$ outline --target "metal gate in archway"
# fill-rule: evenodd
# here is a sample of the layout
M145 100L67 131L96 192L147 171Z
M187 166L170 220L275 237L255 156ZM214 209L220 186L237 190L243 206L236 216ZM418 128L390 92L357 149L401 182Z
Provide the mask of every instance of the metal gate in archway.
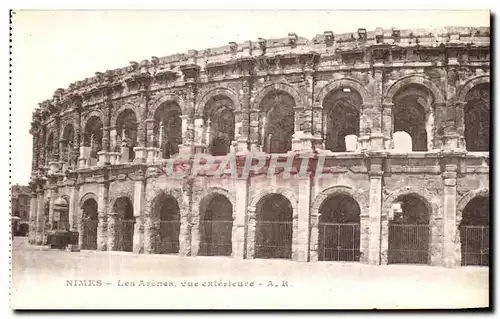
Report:
M397 263L414 264L427 264L429 260L429 245L430 229L429 225L417 224L397 224L389 223L389 235L388 258L388 263L391 264Z
M359 261L360 257L360 223L319 223L319 233L321 237L319 241L319 260L326 261Z
M200 255L209 256L230 256L232 252L232 239L231 241L233 221L218 221L204 220L200 222L202 232L204 239L200 244Z
M465 266L473 265L478 266L489 266L489 260L490 256L489 252L490 236L490 231L489 226L461 226L459 230L460 232L461 243L462 265Z
M133 241L134 233L135 219L127 219L125 220L121 220L117 223L119 226L119 238L118 242L119 246L118 246L120 251L125 251L132 252L133 250Z
M89 250L96 250L97 248L97 236L98 222L99 221L88 218L90 219L83 221L83 227L82 231L83 231L82 241L83 241L81 245L82 249Z
M156 251L161 254L175 254L179 252L179 248L180 220L161 220L159 223L158 240L157 244Z
M292 243L293 223L292 221L258 221L256 228L258 234L255 247L255 254L256 258L279 258L290 259L292 255Z

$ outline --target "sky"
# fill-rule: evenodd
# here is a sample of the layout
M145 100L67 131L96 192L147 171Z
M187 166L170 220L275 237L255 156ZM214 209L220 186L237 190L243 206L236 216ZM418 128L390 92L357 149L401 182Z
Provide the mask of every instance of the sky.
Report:
M258 38L283 38L290 32L310 39L328 29L335 33L356 32L359 27L374 31L376 27L389 28L396 27L400 29L445 27L450 26L490 26L489 11L278 11L124 11L17 11L13 21L12 42L12 97L11 102L12 132L12 168L11 179L13 183L27 184L30 179L32 138L29 132L32 112L41 101L51 98L56 88L67 88L70 83L93 76L95 72L127 66L130 61L140 61L156 56L160 57L178 53L185 53L192 48L198 50L226 45L231 41L241 43L246 40L254 41Z

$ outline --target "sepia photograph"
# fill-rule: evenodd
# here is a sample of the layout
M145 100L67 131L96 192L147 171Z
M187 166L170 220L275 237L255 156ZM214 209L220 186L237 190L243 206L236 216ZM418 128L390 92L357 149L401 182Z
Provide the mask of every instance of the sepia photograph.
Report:
M486 309L490 308L490 121L491 13L487 10L29 10L11 10L11 212L11 309L164 309L324 309L347 310L390 309Z

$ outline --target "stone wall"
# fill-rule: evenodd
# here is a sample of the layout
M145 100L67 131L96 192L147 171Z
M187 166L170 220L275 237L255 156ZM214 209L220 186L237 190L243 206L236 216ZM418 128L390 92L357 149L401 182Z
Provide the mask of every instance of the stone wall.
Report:
M33 136L32 187L31 242L42 244L46 224L52 217L52 202L58 197L68 198L71 229L81 230L81 209L85 198L95 198L98 205L97 250L118 250L118 217L113 205L120 196L129 198L134 210L133 249L134 253L155 253L158 247L159 217L155 209L156 200L162 196L172 196L177 201L180 212L179 254L197 256L200 245L200 203L214 192L226 196L233 207L232 254L233 258L253 258L255 250L255 231L259 202L265 195L276 193L286 197L293 208L292 260L317 261L319 206L329 195L344 194L353 197L360 207L360 250L362 263L387 264L388 227L392 206L399 196L413 194L425 201L431 213L430 265L456 266L460 262L457 228L461 217L457 202L469 200L470 194L485 192L489 186L489 153L468 152L466 148L464 114L468 93L478 86L489 82L490 28L448 28L436 30L363 30L338 36L328 31L310 40L292 34L282 39L252 41L223 47L131 63L128 67L96 73L94 77L70 84L69 89L58 89L51 100L43 101L33 114L31 132ZM206 167L193 174L195 155L208 152L208 110L215 101L224 100L224 105L235 117L234 135L229 156L242 156L265 149L264 130L268 122L267 108L274 107L273 98L280 95L287 96L285 108L293 109L294 119L290 153L265 155L267 160L285 160L291 155L306 154L315 163L324 158L322 172L309 168L306 175L298 176L296 167L288 179L282 173L270 174L255 172L246 177L217 174L217 168L227 157L218 158L212 167ZM332 107L332 97L341 97L359 113L358 144L354 152L335 153L326 149L327 127L325 112ZM426 151L405 153L394 151L395 114L400 100L412 96L423 112ZM180 108L182 142L178 150L184 157L181 161L161 158L154 129L160 124L154 115L166 104ZM118 143L123 133L118 131L120 115L126 111L134 113L137 135L134 161L124 161L126 155ZM102 128L101 150L95 159L88 159L85 126L92 118L100 120ZM73 149L67 159L58 157L65 146L64 128L73 124ZM168 166L176 164L186 175L179 180L167 175ZM49 134L54 137L49 148L47 142ZM240 170L243 163L238 158L237 165Z

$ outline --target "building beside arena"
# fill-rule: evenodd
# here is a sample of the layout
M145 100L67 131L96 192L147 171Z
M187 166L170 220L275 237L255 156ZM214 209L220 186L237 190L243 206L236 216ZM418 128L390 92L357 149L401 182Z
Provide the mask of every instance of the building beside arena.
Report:
M32 119L33 152L31 185L30 243L44 244L48 230L67 229L78 231L80 249L128 251L141 254L222 255L237 258L287 258L303 262L332 261L357 261L370 264L415 263L451 267L463 265L488 265L489 251L490 28L467 28L357 31L341 35L328 31L309 40L290 32L287 37L234 43L225 46L136 62L120 69L96 72L94 77L73 83L66 89L56 89L52 99L41 102ZM182 176L175 178L167 173L173 169ZM224 169L229 162L237 173ZM242 173L249 164L256 169Z
M29 228L29 219L30 205L31 191L29 187L24 185L15 184L11 186L11 221L12 227L11 231L14 236L23 236L27 235Z

